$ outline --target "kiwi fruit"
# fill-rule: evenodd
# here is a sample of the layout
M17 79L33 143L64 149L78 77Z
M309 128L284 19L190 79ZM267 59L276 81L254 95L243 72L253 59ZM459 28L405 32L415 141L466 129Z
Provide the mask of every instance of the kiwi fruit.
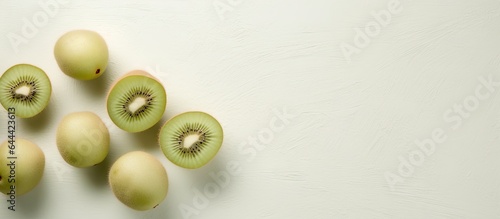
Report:
M44 172L45 162L45 156L42 150L37 145L30 141L20 138L16 138L14 144L14 154L10 154L11 150L8 146L12 147L12 142L6 141L0 144L0 192L5 194L9 193L11 189L11 185L15 185L15 195L21 195L26 194L36 187L40 182ZM15 174L11 174L11 162L15 162ZM15 159L10 159L7 157L15 157Z
M71 77L80 80L91 80L100 77L105 72L108 62L109 57L107 44L101 35L96 32L88 30L74 30L66 33L59 38L56 43L54 49L54 54L56 61L62 72Z
M161 163L153 156L145 152L139 151L132 151L134 152L129 152L117 159L110 169L108 178L110 186L117 199L130 208L141 211L152 209L161 203L166 197L168 190L168 177L165 169Z
M223 142L223 130L219 122L212 116L204 112L194 111L190 112L186 112L176 116L167 121L162 127L159 134L159 142L161 149L166 157L173 163L184 168L193 169L201 167L208 163L218 152Z
M135 70L126 74L117 80L111 87L107 97L107 111L110 118L119 128L128 132L140 132L150 128L160 121L166 108L167 96L164 88L160 81L145 71L139 70Z
M0 98L0 102L5 109L11 108L15 108L15 115L21 118L29 118L35 116L45 109L49 102L52 90L51 82L46 73L41 69L33 65L27 64L18 64L9 68L0 78L0 87L1 91Z
M87 167L96 165L100 163L105 159L109 152L110 136L108 129L99 117L95 114L91 112L74 112L63 117L57 129L56 138L56 143L59 151L64 160L69 164L75 167Z

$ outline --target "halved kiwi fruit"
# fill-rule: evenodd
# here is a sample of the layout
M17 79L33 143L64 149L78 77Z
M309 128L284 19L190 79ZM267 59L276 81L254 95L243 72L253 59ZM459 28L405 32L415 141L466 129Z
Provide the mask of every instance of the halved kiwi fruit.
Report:
M15 115L21 118L30 118L40 113L48 105L52 90L51 83L46 73L41 69L35 66L28 64L17 64L8 69L0 78L0 102L5 109L11 108L15 108Z
M165 110L167 99L166 93L162 84L155 78L147 72L140 70L136 70L126 74L116 82L111 88L108 94L107 101L107 111L112 121L120 128L128 132L140 132L149 129L159 121L163 115Z
M193 169L201 167L208 163L218 152L223 142L223 130L219 122L213 117L207 113L195 111L183 113L172 118L165 123L161 129L159 135L159 144L164 154L170 161L179 166L184 168Z

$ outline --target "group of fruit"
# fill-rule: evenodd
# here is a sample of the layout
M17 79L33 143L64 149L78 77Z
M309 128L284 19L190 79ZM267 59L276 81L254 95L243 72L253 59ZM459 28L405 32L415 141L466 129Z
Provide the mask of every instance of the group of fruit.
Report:
M130 133L145 131L160 121L165 111L167 98L166 92L160 81L145 71L135 70L124 75L111 86L107 95L107 111L110 118L116 126ZM208 163L220 149L223 139L223 129L215 118L205 112L193 111L183 113L168 120L159 131L159 145L166 158L178 166L191 169L198 168ZM147 210L156 206L165 199L168 189L168 178L165 168L154 156L140 151L134 151L121 156L110 168L108 176L109 184L114 194L122 203L136 210ZM70 165L81 168L93 166L100 163L107 157L110 146L110 133L100 117L91 112L74 112L63 117L59 124L56 135L56 145L63 159ZM15 109L15 116L22 118L29 118L37 115L48 105L52 90L50 79L42 69L29 64L18 64L8 69L0 78L0 102L5 109ZM54 55L59 67L66 75L79 80L91 80L99 77L105 72L108 61L108 49L105 41L97 32L86 30L75 30L62 35L55 44ZM40 182L45 164L44 152L36 144L24 139L18 138L13 141L6 141L0 145L0 191L6 195L14 184L18 196L30 191ZM12 142L15 146L16 166L16 175L15 182L6 179L10 173L8 156Z

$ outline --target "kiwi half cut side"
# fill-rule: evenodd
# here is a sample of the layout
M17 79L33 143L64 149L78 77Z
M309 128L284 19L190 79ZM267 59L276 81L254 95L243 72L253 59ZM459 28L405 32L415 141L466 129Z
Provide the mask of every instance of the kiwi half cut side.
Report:
M15 108L15 115L21 118L30 118L40 113L44 109L45 109L49 102L52 90L51 83L46 73L41 69L33 65L27 64L18 64L9 68L0 78L0 87L1 91L0 98L0 102L5 109L11 108Z
M107 97L107 111L112 121L120 128L128 132L140 132L148 129L155 125L162 117L166 108L167 96L163 85L155 78L147 72L140 70L136 70L126 74L115 82L115 83L110 90Z
M223 140L223 129L219 122L213 117L207 113L196 111L187 112L177 115L166 122L161 129L159 135L159 142L161 149L166 157L173 163L181 167L191 169L195 169L203 166L213 159L221 147Z

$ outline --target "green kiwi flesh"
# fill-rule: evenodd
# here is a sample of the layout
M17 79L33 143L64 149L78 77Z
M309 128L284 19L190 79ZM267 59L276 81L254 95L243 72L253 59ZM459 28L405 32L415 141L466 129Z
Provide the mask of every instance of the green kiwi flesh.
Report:
M11 108L15 108L15 115L21 118L30 118L40 113L44 109L45 109L49 102L52 90L51 83L46 73L41 69L35 66L28 64L17 64L8 69L0 78L0 87L1 91L0 98L0 102L5 109Z
M164 124L159 133L159 144L165 156L173 163L183 168L194 169L201 167L208 163L218 153L223 141L223 130L219 122L213 117L207 113L196 111L182 113L172 118Z
M133 74L120 79L111 89L108 95L107 102L107 111L112 121L120 128L128 132L140 132L148 129L155 125L162 117L164 113L166 105L166 93L164 87L159 81L152 77L147 75L142 72L144 74Z

